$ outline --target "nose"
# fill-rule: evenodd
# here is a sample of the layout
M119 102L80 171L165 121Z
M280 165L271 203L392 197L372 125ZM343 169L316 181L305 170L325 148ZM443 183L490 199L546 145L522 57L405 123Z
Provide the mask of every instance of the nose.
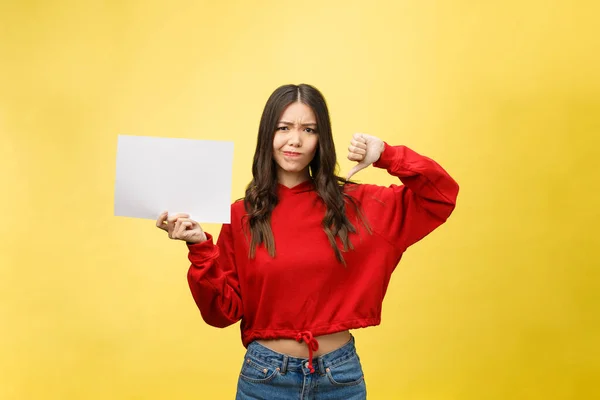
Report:
M290 134L288 143L290 146L297 147L301 147L302 143L301 138L301 132L297 129L293 129Z

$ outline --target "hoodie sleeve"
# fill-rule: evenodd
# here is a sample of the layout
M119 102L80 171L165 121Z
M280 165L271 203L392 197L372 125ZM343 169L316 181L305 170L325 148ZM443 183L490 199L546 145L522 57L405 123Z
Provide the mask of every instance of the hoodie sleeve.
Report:
M459 189L457 182L437 163L431 159L417 153L405 146L391 146L385 143L385 147L378 161L372 164L376 167L386 169L388 173L400 179L401 185L393 185L386 187L373 185L372 197L377 200L377 211L375 215L380 233L402 252L410 246L423 238L446 221L454 210Z
M191 263L188 272L188 283L195 302L198 307L205 322L211 326L220 327L226 327L235 323L241 319L243 314L243 308L239 282L236 270L233 248L233 236L230 224L223 224L216 245L214 245L212 236L206 232L207 240L197 244L188 244L189 253L188 257Z

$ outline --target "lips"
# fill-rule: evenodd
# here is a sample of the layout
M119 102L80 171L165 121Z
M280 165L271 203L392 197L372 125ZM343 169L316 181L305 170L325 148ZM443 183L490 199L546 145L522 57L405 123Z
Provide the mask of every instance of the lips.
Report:
M301 153L286 151L284 151L283 154L288 157L298 157L302 154Z

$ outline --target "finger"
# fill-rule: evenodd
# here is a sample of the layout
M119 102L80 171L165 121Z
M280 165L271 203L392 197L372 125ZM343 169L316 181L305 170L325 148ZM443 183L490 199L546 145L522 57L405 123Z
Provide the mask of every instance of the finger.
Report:
M169 237L171 237L174 231L175 223L177 221L173 221L169 219L167 219L166 226L167 232L169 233Z
M180 218L188 218L189 216L188 214L178 213L179 214L174 214L169 216L167 219L167 228L168 232L172 235L174 231L176 221Z
M366 155L366 145L364 145L364 148L359 146L350 145L348 149L349 152L364 155Z
M187 214L183 213L179 213L168 216L167 222L173 222L180 218L187 218L191 217Z
M367 145L365 142L362 142L354 139L352 140L351 141L351 146L362 149L366 150L368 146Z
M167 230L165 224L165 222L168 216L168 211L164 211L164 212L160 214L156 222L156 226L161 229L163 230Z
M173 238L178 239L182 239L189 223L190 222L187 222L182 219L178 219L176 222L173 234Z
M192 236L192 232L193 224L190 222L182 222L178 234L181 239L185 240Z
M365 165L359 163L352 168L348 174L346 179L349 180L355 174L366 167Z
M180 220L183 222L185 222L187 227L194 229L197 227L199 227L199 224L195 221L189 218L181 218Z
M348 155L348 159L352 161L361 161L364 159L364 155L353 153L349 153Z
M353 135L353 139L360 143L366 143L366 139L364 135L365 134L360 133L356 133Z
M179 219L174 222L172 230L170 230L172 240L173 239L178 239L180 236L181 227L183 223L184 222L180 219Z

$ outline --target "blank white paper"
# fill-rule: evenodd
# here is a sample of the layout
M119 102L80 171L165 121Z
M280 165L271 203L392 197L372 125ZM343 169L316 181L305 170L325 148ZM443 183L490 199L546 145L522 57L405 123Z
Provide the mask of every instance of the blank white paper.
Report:
M171 214L186 213L194 220L200 223L230 223L231 185L232 180L233 142L119 135L117 148L115 193L114 200L114 216L121 216L156 220L163 211L167 211Z

